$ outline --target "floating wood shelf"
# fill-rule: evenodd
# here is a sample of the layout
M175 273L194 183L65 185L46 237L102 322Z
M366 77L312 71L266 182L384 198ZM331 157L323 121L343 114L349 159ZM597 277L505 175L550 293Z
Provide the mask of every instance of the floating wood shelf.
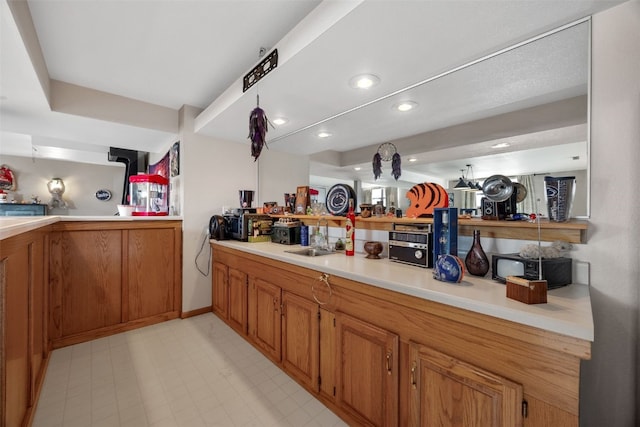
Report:
M473 230L480 230L483 237L499 238L523 240L538 240L537 224L526 221L486 220L474 218L469 219L460 217L458 221L458 235L473 236ZM553 241L560 240L572 243L587 243L588 220L571 220L567 222L551 222L547 220L541 220L540 224L542 241ZM377 217L366 218L356 217L356 228L376 230L392 230L394 223L401 224L432 223L433 218L416 218ZM276 218L284 217L302 220L306 225L315 225L321 217L309 215L272 215ZM332 216L328 215L321 218L328 220L329 226L336 227L344 227L346 218L341 216Z

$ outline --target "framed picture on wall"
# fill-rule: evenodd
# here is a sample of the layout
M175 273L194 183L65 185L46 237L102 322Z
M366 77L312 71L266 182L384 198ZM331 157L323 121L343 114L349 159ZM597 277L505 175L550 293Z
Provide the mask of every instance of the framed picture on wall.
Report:
M180 175L180 142L178 141L173 144L170 150L170 177L175 177Z
M168 151L165 156L156 163L149 165L148 169L148 173L152 175L159 175L164 177L168 179L170 178L170 154Z

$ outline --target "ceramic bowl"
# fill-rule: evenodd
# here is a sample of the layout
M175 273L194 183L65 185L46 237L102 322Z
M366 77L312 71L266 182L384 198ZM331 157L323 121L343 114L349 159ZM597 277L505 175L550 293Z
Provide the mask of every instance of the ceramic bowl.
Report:
M367 218L371 216L373 206L370 204L361 204L360 207L360 216L363 218Z
M379 255L383 250L383 246L381 242L377 241L368 241L364 243L364 249L367 254L366 258L369 259L380 259Z

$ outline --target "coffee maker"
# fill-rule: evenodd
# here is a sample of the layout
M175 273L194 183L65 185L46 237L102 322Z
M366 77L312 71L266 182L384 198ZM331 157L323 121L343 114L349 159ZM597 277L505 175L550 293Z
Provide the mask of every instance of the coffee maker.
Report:
M239 199L240 207L228 213L224 213L227 234L228 238L246 241L248 236L247 233L247 219L244 214L254 214L257 212L256 208L252 208L251 205L253 201L254 191L250 190L239 190Z

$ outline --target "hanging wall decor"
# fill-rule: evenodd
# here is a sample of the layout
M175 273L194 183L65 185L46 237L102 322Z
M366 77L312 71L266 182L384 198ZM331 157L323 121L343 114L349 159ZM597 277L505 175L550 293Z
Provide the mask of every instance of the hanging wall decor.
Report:
M0 168L0 189L5 190L12 191L16 190L17 185L14 174L10 168L6 165L2 165Z
M265 57L265 58L248 73L243 77L243 93L247 91L251 87L264 77L271 71L277 67L278 63L278 50L276 48ZM261 47L259 51L259 57L263 57L266 53L266 48Z
M377 180L382 174L382 161L392 161L392 175L396 181L401 175L401 158L394 144L390 143L384 143L379 146L372 162L374 177Z
M251 141L251 154L256 162L261 153L263 146L266 146L266 135L268 128L269 121L264 110L259 107L259 95L257 95L257 107L251 111L249 120L250 124L249 135L248 137Z

